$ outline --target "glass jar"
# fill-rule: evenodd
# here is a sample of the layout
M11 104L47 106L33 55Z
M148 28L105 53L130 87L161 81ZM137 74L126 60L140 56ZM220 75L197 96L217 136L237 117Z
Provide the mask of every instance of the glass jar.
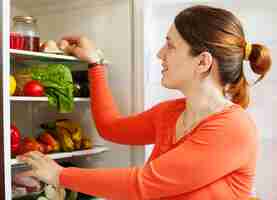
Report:
M37 26L37 20L34 18L30 16L15 16L13 19L13 26L11 31L10 40L10 48L23 50L34 51L39 51L40 41L40 37Z

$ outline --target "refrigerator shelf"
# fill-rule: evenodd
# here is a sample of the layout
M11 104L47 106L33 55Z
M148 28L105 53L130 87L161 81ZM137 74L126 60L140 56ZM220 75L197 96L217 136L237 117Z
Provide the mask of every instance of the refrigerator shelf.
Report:
M39 97L23 96L10 96L10 100L13 101L34 102L44 102L48 101L48 98L46 97ZM90 98L88 97L75 97L74 100L74 102L90 102Z
M24 50L10 49L10 53L12 57L16 57L28 59L33 59L43 61L50 61L48 60L55 61L71 61L82 62L75 57L66 55L55 54L39 52L26 51Z
M88 155L97 154L108 151L109 149L107 147L101 146L97 146L91 149L83 150L82 150L70 152L65 152L49 154L50 158L54 159L58 159L74 157L83 156ZM11 164L13 166L21 164L24 164L14 159L12 159Z

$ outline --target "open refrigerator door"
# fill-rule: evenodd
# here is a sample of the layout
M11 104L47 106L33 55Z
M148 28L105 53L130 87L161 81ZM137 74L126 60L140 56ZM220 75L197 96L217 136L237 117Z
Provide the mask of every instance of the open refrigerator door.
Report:
M108 76L112 92L119 107L123 114L128 114L134 111L134 99L133 92L134 84L133 67L134 61L133 26L133 10L134 2L127 0L98 0L70 1L66 3L58 1L48 0L33 1L29 0L10 0L1 2L2 32L1 57L1 130L2 134L1 139L1 171L6 175L2 181L1 188L3 192L1 198L7 200L14 199L21 200L25 199L46 200L56 199L63 200L92 199L93 197L67 190L56 188L43 184L34 179L22 180L15 175L29 169L27 165L17 161L15 157L32 150L41 151L65 166L73 166L90 168L105 167L116 167L129 166L140 161L131 156L134 152L131 147L114 144L103 140L97 133L90 111L90 102L94 100L89 98L87 70L87 64L70 55L63 52L57 47L57 41L66 35L84 35L94 40L99 48L102 48L111 64L107 66L109 72ZM59 197L51 197L51 190L55 190Z

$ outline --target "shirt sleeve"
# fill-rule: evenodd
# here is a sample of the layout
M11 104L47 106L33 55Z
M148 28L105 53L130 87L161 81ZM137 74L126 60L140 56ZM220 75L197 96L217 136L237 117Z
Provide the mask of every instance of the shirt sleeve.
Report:
M136 145L153 144L155 141L155 129L153 124L154 116L157 111L159 106L156 106L144 112L131 116L125 117L120 114L114 101L106 79L106 70L104 66L99 65L99 66L94 67L89 70L90 87L91 103L91 109L94 121L95 121L96 127L99 133L104 139L117 143L121 144Z
M116 200L129 200L156 199L174 196L184 194L206 186L217 180L226 176L246 164L254 151L255 143L253 132L242 125L238 125L235 132L233 123L224 119L222 120L215 120L200 127L195 134L180 144L180 145L140 168L110 169L99 169L89 170L74 168L63 169L60 178L60 182L62 186L93 195ZM242 182L241 187L246 187Z

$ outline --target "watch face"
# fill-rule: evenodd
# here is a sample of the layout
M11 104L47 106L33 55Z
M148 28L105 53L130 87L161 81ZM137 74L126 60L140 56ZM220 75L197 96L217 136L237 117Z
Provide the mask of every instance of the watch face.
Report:
M95 62L95 63L100 64L106 64L110 63L106 60L105 60L103 52L99 49L97 49L97 50L91 53L89 57L89 58Z
M100 62L101 58L99 54L99 51L95 50L97 51L92 52L90 56L91 59L97 63Z

